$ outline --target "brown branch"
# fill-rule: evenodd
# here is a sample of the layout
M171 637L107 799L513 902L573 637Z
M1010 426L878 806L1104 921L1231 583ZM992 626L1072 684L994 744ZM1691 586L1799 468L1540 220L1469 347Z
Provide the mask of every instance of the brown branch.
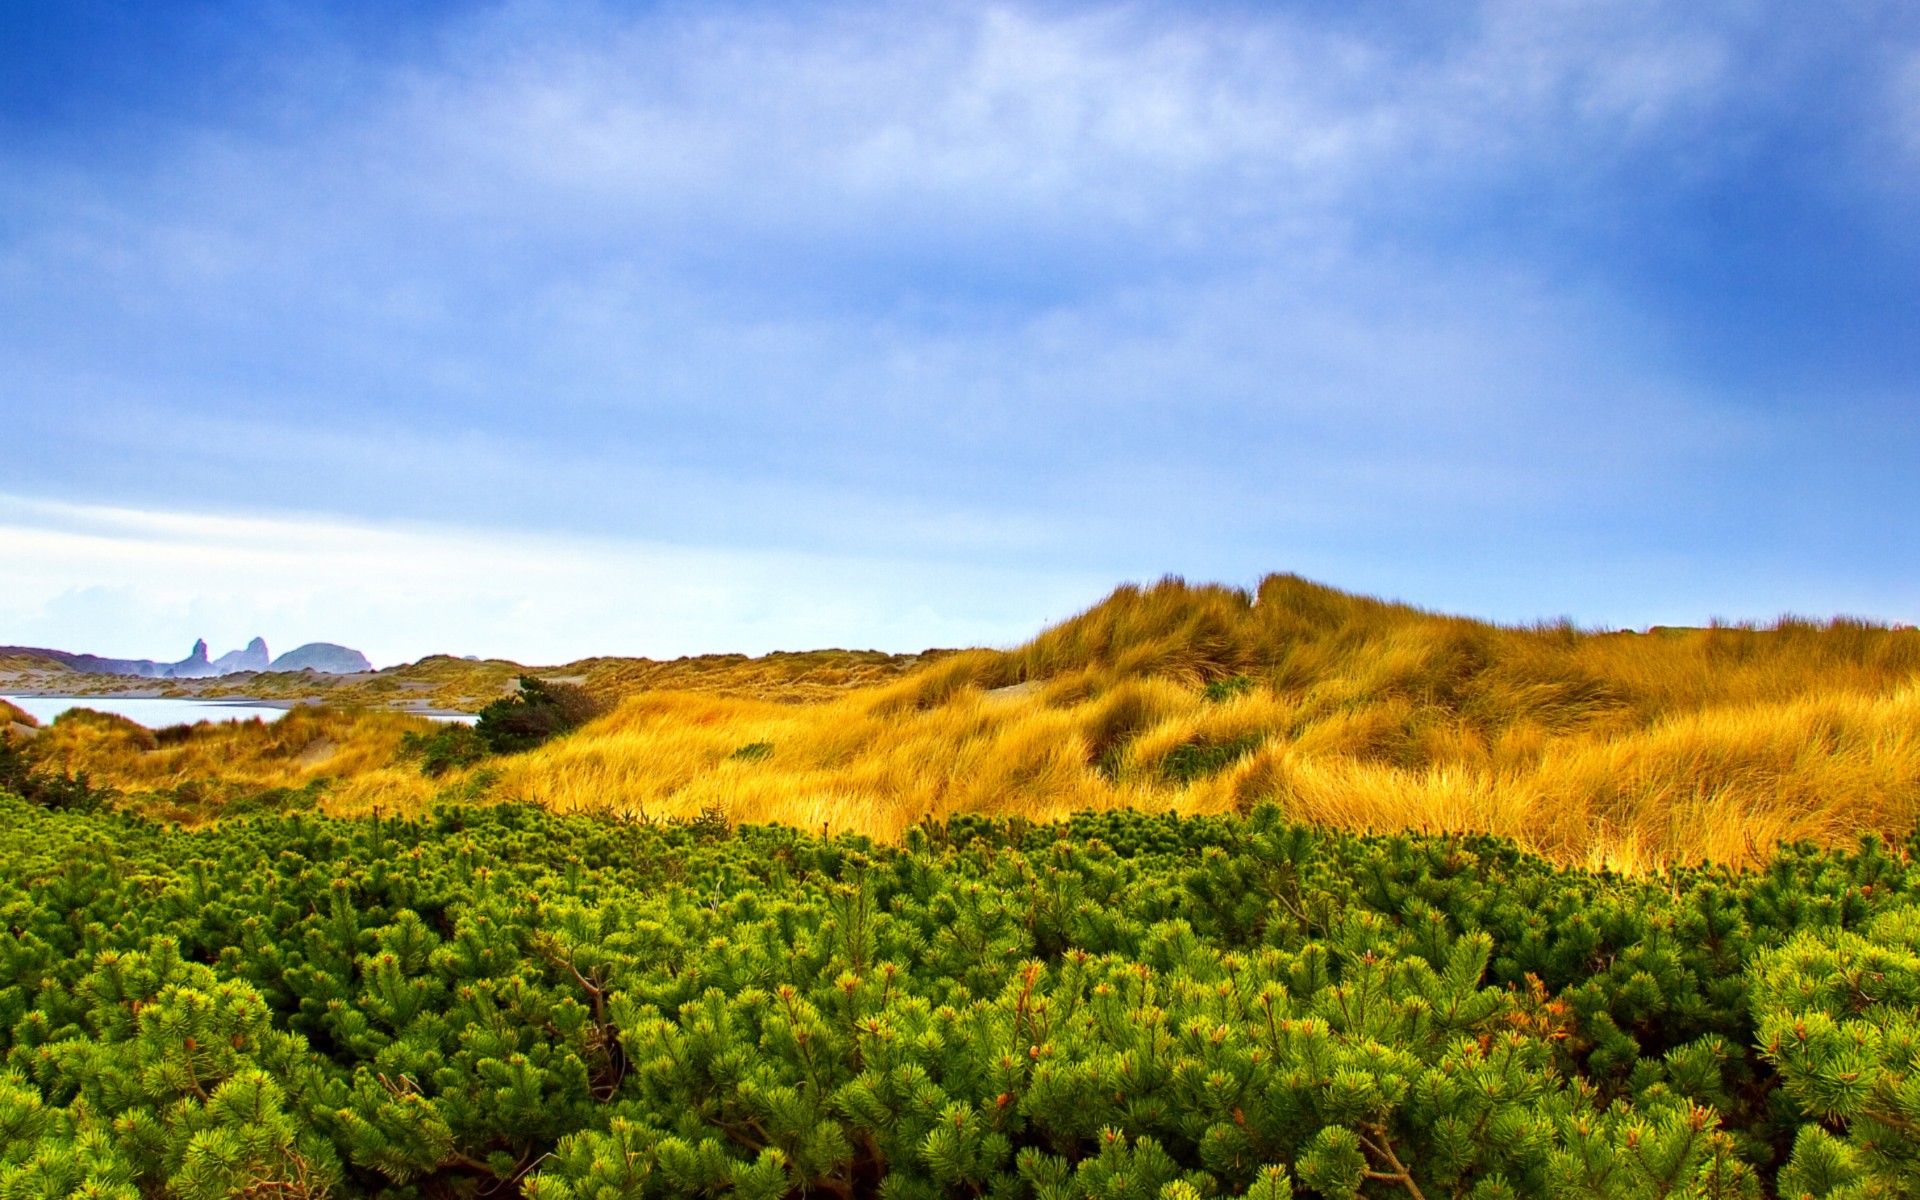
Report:
M1909 1134L1920 1134L1920 1123L1889 1112L1869 1108L1861 1110L1860 1117L1880 1123L1898 1131Z
M1390 1138L1383 1127L1377 1124L1363 1125L1364 1133L1355 1132L1359 1141L1389 1168L1388 1172L1372 1171L1363 1172L1367 1178L1401 1185L1409 1192L1413 1200L1425 1200L1423 1193L1412 1177L1409 1169L1397 1158Z

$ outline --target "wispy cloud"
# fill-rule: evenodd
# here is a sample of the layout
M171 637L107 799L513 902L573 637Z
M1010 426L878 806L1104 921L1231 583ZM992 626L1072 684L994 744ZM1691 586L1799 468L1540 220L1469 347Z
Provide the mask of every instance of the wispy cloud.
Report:
M1920 26L1893 4L1858 2L1802 14L1786 5L1490 1L1451 13L1137 5L671 6L643 13L569 2L476 6L396 57L354 53L303 37L260 50L278 70L216 117L164 127L135 151L76 138L0 152L0 395L16 440L6 485L14 493L170 511L327 512L354 526L404 520L756 555L790 553L1110 579L1173 570L1241 579L1277 567L1508 615L1630 613L1634 589L1655 598L1678 558L1761 604L1752 581L1812 563L1860 595L1897 596L1903 579L1853 549L1899 536L1886 500L1913 490L1881 468L1849 474L1859 423L1880 420L1882 450L1920 449L1920 433L1888 417L1913 406L1916 360L1889 332L1920 287L1890 269L1920 248L1885 198L1913 184L1911 70ZM1838 541L1801 538L1806 511L1837 496L1855 521ZM1587 570L1606 595L1570 594Z
M475 652L546 664L607 652L667 657L725 649L749 652L829 646L913 650L942 645L1007 644L1028 637L1036 612L1058 619L1075 611L1102 582L1064 572L964 569L923 561L697 549L635 541L503 534L489 530L417 523L352 523L326 518L270 518L65 504L0 496L0 558L8 563L8 587L0 598L0 626L12 642L163 659L201 635L223 649L259 634L282 651L310 639L347 642L384 665L432 652Z

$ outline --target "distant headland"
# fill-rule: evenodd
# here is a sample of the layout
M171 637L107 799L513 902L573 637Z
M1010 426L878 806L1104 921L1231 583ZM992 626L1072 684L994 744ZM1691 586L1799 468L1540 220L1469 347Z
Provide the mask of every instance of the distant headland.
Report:
M206 640L196 640L189 656L176 662L159 662L149 659L123 659L43 648L0 646L0 657L36 658L54 661L68 669L86 674L127 676L154 679L191 679L221 677L243 673L312 671L319 674L337 675L371 671L372 665L362 652L336 644L322 642L306 643L273 659L263 638L255 637L244 647L210 659Z

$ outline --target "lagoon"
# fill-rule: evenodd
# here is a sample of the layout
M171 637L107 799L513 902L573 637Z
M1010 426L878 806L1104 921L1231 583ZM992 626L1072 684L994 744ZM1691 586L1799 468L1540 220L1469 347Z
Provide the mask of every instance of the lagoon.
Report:
M243 699L228 700L189 698L129 697L108 695L71 697L0 695L0 699L6 700L46 725L68 709L83 708L120 715L150 729L207 721L218 722L258 719L268 722L276 720L296 705ZM471 714L421 710L415 714L439 721L472 721Z
M198 699L97 696L65 697L37 696L0 696L46 725L68 709L83 708L120 715L150 729L208 721L218 722L255 719L271 722L285 714L289 707L244 700L229 701Z

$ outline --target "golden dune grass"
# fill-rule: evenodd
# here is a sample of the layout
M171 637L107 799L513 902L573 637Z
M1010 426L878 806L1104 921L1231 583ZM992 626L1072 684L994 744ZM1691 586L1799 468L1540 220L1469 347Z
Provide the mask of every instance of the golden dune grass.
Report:
M685 818L716 807L736 821L782 822L808 828L853 829L891 840L922 817L977 812L1045 818L1120 802L1090 769L1071 715L984 697L977 690L934 708L906 713L876 712L869 693L806 707L682 693L655 693L634 698L585 730L504 764L495 793L563 810L600 809L659 818ZM741 750L754 745L772 746L764 758L739 757Z
M1670 716L1634 732L1572 734L1499 753L1462 738L1428 740L1441 750L1432 760L1408 767L1379 754L1380 732L1343 715L1288 735L1293 708L1265 694L1218 706L1188 698L1186 709L1151 717L1125 745L1111 776L1096 769L1100 739L1112 733L1115 709L1137 714L1139 701L1095 698L1057 709L1036 698L996 699L974 691L927 710L893 713L863 697L802 709L667 692L637 699L586 730L505 764L496 793L565 810L586 809L681 819L715 807L734 820L851 830L891 840L921 817L978 812L1042 819L1121 806L1200 813L1236 810L1269 800L1302 822L1358 830L1482 831L1505 835L1557 861L1627 870L1706 860L1746 866L1762 860L1778 840L1848 843L1867 830L1898 837L1920 820L1920 688L1909 686L1887 696L1822 696ZM1258 736L1258 747L1218 773L1183 785L1156 775L1153 765L1176 747L1197 742L1223 743ZM755 742L774 746L765 759L733 757Z
M170 793L184 786L207 795L216 808L222 799L277 788L299 789L321 780L327 809L345 815L367 811L377 805L390 812L421 812L441 785L423 777L412 764L396 760L404 734L430 732L435 726L428 719L387 712L301 707L272 723L256 720L200 724L155 732L119 716L73 709L45 727L26 747L35 767L72 774L85 772L94 784L138 795Z
M1338 755L1311 755L1279 742L1237 770L1235 784L1248 795L1273 797L1297 820L1354 829L1421 829L1502 833L1557 861L1630 870L1701 861L1753 866L1781 840L1849 844L1865 831L1901 837L1920 819L1920 690L1910 686L1888 696L1815 697L1786 702L1744 705L1670 717L1630 734L1569 736L1507 763L1454 761L1410 769Z
M660 692L638 697L592 727L504 766L497 792L563 809L604 809L673 819L716 807L736 821L777 821L894 837L918 818L980 812L1042 818L1119 806L1216 813L1272 800L1301 821L1348 828L1498 832L1559 861L1637 870L1678 862L1756 863L1780 840L1850 841L1866 830L1901 836L1920 816L1920 636L1854 622L1596 635L1562 626L1503 628L1340 593L1288 577L1273 577L1256 594L1172 582L1121 590L1103 604L1010 652L965 651L885 686L802 708ZM1169 757L1194 748L1222 747L1230 759L1199 779L1169 775ZM1205 683L1247 675L1252 686L1208 700ZM732 757L757 742L774 747L764 759Z
M416 810L437 787L485 787L492 797L670 820L717 809L732 820L856 831L892 841L918 819L980 813L1044 819L1119 806L1209 814L1276 802L1295 820L1355 830L1492 831L1562 862L1637 871L1700 860L1753 865L1783 839L1845 844L1867 831L1902 837L1920 817L1920 634L1847 621L1636 633L1588 633L1564 626L1512 628L1435 615L1276 575L1253 593L1172 581L1128 589L1012 651L972 650L940 657L888 682L797 704L709 691L644 690L601 719L547 746L430 784L392 757L407 718L294 713L281 731L210 735L191 752L160 749L101 773L92 744L71 734L67 760L120 787L208 773L283 787L321 773L337 778L329 808ZM321 766L291 762L320 736L340 748Z

